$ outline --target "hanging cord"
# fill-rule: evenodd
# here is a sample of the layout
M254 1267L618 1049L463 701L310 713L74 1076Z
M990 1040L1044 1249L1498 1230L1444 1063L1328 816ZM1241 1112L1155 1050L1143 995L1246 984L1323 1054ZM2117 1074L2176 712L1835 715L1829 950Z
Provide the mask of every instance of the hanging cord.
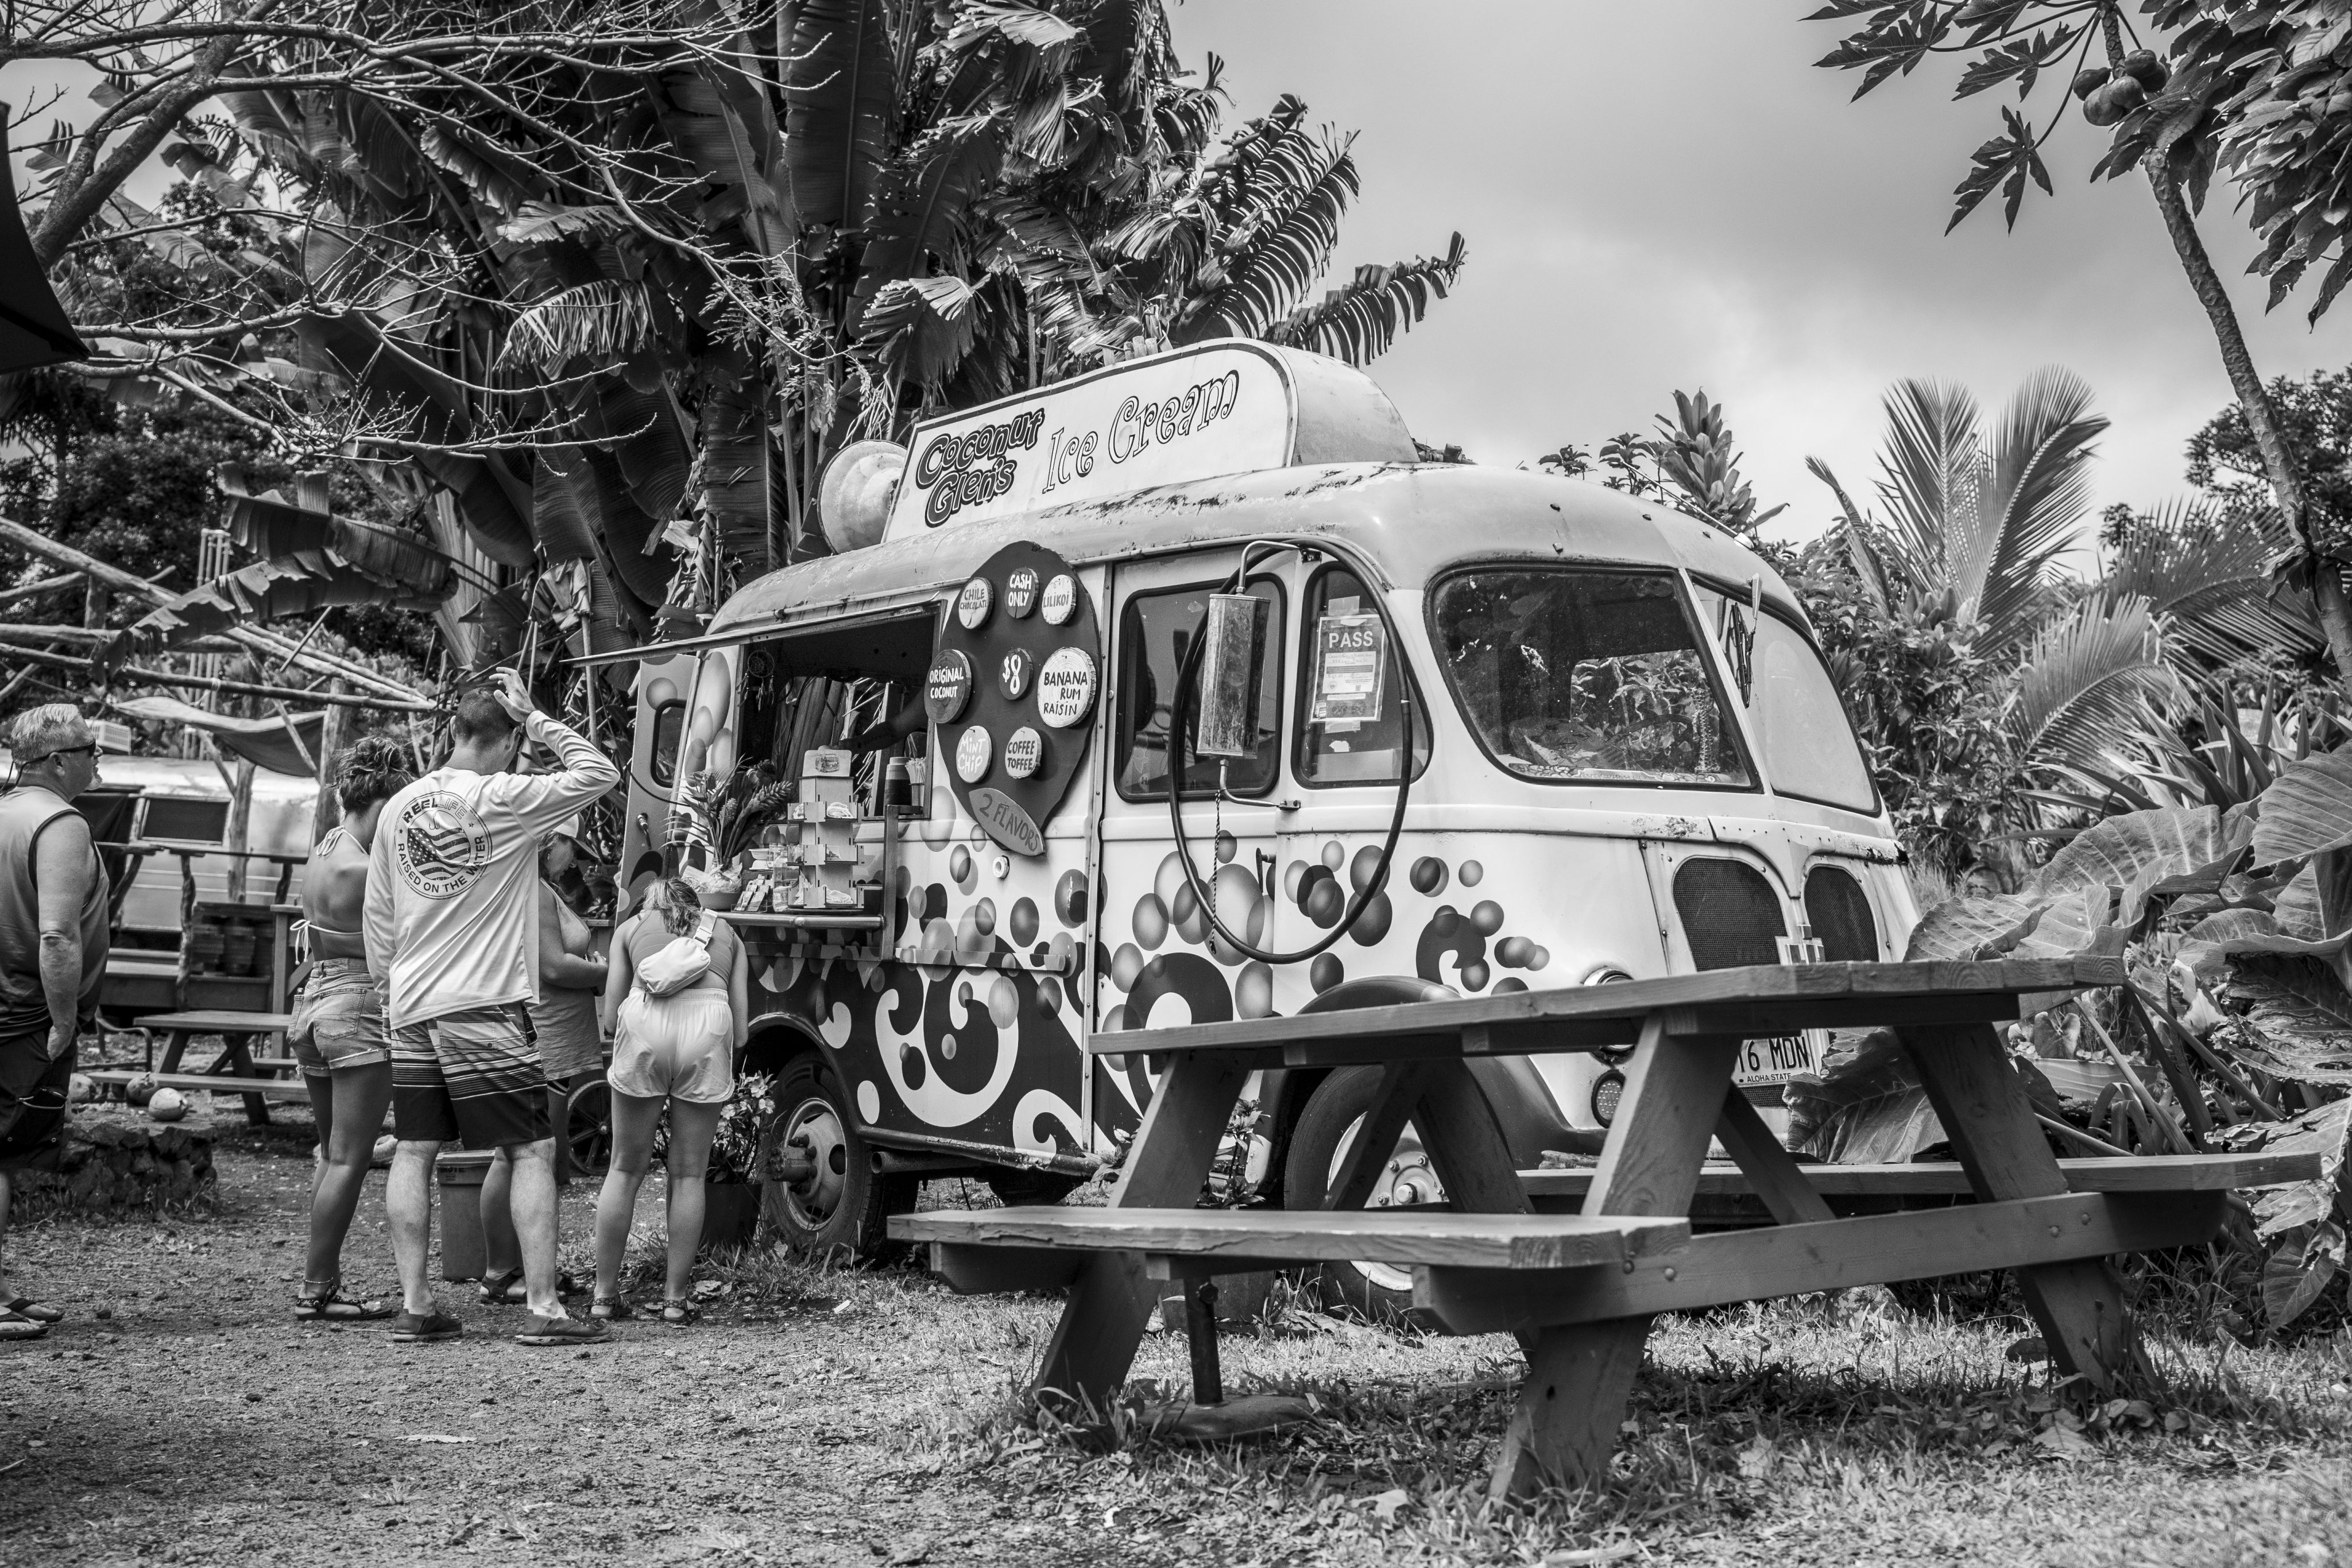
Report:
M1181 787L1186 750L1187 691L1196 680L1206 638L1196 632L1181 663L1170 704L1168 799L1172 834L1186 882L1214 934L1246 956L1273 966L1301 962L1323 953L1347 936L1385 885L1406 812L1414 762L1412 685L1399 649L1390 638L1390 653L1397 667L1402 758L1395 806L1375 872L1351 899L1335 927L1315 945L1286 955L1260 948L1231 931L1217 916L1213 894L1192 862L1181 815ZM1245 593L1253 550L1296 550L1300 547L1280 541L1255 541L1244 549L1240 564L1223 593ZM1221 805L1226 794L1222 770L1214 800Z

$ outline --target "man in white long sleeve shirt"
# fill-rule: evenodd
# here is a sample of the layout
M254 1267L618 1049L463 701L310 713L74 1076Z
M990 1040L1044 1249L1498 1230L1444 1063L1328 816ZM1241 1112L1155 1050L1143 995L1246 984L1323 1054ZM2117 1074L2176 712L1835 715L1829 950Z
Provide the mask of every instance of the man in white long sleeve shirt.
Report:
M393 1060L395 1156L386 1197L404 1300L392 1327L394 1340L416 1343L457 1337L463 1324L440 1311L426 1279L433 1166L443 1141L505 1151L512 1164L511 1210L521 1249L530 1319L517 1339L530 1344L570 1343L602 1337L604 1324L568 1317L558 1295L552 1133L542 1067L523 1011L538 996L537 852L541 836L613 789L620 772L591 742L534 707L520 679L503 672L498 688L468 693L453 716L453 748L446 764L395 794L383 807L373 850L362 927L371 973L384 978ZM559 770L525 776L510 772L526 735L557 753Z

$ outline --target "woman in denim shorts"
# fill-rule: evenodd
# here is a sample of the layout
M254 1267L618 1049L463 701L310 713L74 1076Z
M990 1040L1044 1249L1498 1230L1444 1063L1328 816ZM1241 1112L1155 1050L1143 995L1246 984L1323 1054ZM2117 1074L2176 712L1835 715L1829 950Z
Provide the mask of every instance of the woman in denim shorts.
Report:
M288 1038L304 1075L324 1156L315 1174L305 1280L294 1311L298 1319L345 1321L387 1317L394 1309L385 1301L356 1300L341 1290L340 1256L392 1097L391 1058L380 984L368 971L361 929L372 845L383 802L414 780L404 751L389 737L371 737L344 751L336 761L336 788L344 820L317 842L307 866L303 899L311 961L296 1004Z

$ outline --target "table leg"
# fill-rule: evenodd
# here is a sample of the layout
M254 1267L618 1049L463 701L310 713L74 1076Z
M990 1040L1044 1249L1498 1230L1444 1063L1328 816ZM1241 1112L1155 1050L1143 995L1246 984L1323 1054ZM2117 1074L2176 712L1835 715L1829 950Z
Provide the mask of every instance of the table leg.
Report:
M1115 1207L1189 1207L1196 1203L1249 1071L1234 1058L1204 1053L1175 1054L1153 1094L1109 1205ZM1077 1276L1042 1364L1034 1387L1099 1407L1124 1382L1146 1324L1159 1300L1160 1285L1145 1278L1140 1253L1103 1251L1090 1258Z
M1831 1220L1837 1217L1804 1177L1801 1168L1736 1084L1727 1092L1715 1134L1744 1173L1778 1223L1784 1225Z
M1946 1027L1906 1027L1897 1031L1920 1074L1925 1089L1979 1201L2061 1195L2070 1190L1996 1032L1989 1024ZM2117 1282L2104 1260L2093 1259L2021 1269L2022 1293L2061 1373L2080 1373L2103 1387L2140 1363L2139 1354Z
M1664 1019L1648 1019L1628 1071L1628 1082L1582 1211L1588 1214L1686 1216L1708 1143L1722 1114L1738 1042L1735 1037L1668 1034ZM1538 1339L1489 1490L1496 1500L1524 1498L1551 1481L1579 1484L1604 1477L1652 1321L1643 1316L1545 1330Z
M155 1069L158 1072L168 1073L178 1071L190 1037L187 1030L174 1029L169 1031L168 1040L161 1064Z
M1425 1064L1418 1061L1385 1063L1373 1103L1366 1111L1339 1176L1328 1186L1323 1206L1327 1209L1361 1209L1368 1200L1404 1127L1414 1113L1425 1075ZM1428 1142L1427 1128L1423 1129L1424 1146Z
M224 1035L224 1050L212 1072L250 1078L257 1076L250 1053L250 1036L243 1033ZM267 1097L257 1093L247 1093L243 1097L248 1125L266 1125L270 1123Z

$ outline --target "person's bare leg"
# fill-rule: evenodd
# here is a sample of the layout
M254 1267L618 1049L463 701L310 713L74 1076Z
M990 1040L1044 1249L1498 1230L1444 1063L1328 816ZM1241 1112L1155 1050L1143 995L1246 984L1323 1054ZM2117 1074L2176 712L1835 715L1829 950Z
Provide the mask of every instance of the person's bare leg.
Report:
M510 1201L513 1165L506 1149L500 1147L487 1168L480 1192L479 1211L485 1247L485 1280L501 1278L523 1266Z
M320 1121L326 1156L314 1184L304 1294L319 1296L335 1288L341 1278L340 1256L372 1163L374 1142L392 1095L392 1067L385 1061L340 1070L330 1076L329 1113ZM316 1079L310 1081L314 1104L319 1098Z
M12 1175L7 1169L0 1169L0 1301L16 1300L16 1293L8 1288L5 1263L5 1240L13 1196Z
M323 1178L326 1155L333 1122L333 1096L331 1076L316 1075L304 1071L302 1081L312 1110L317 1137L314 1152L313 1200L315 1205L318 1187Z
M700 1242L706 1214L706 1182L709 1156L723 1106L716 1103L696 1103L674 1099L669 1102L671 1132L666 1161L667 1182L667 1260L666 1301L685 1301L690 1299L692 1269Z
M399 1141L387 1183L386 1206L401 1285L404 1310L423 1316L437 1311L437 1302L428 1283L432 1179L440 1144L436 1141Z
M614 1092L611 1094L613 1150L610 1166L599 1196L596 1211L596 1295L602 1299L616 1297L638 1193L649 1166L653 1143L665 1103L662 1098L634 1096Z
M556 1261L558 1232L557 1192L553 1177L553 1138L530 1143L506 1145L503 1152L511 1158L510 1207L525 1274L528 1311L539 1318L566 1317L559 1291Z

